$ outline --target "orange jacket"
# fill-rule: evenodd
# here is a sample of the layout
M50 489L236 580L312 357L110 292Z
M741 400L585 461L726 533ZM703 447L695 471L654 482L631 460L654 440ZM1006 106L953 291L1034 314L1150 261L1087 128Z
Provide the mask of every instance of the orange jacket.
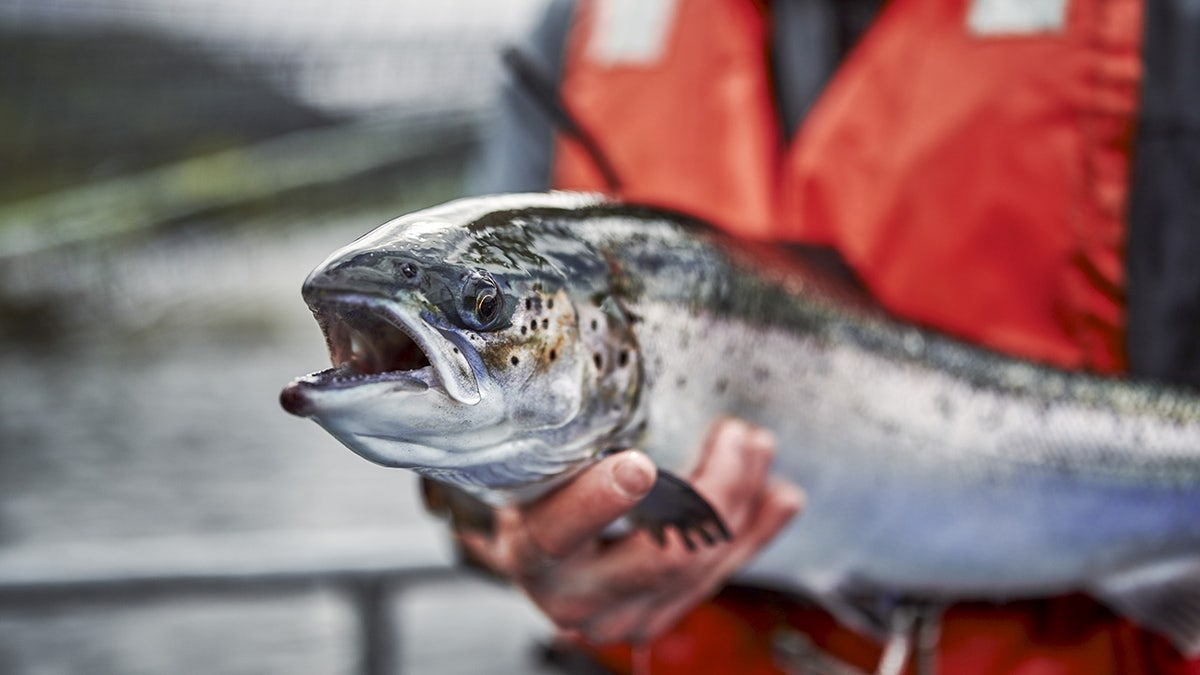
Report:
M997 605L974 603L952 606L942 618L936 656L936 672L949 675L1193 675L1200 673L1200 661L1185 661L1164 638L1148 634L1085 597L1076 595L1059 598ZM823 652L866 673L874 672L882 653L880 646L841 627L822 611L766 593L734 588L695 609L672 630L645 648L637 658L641 672L669 675L676 673L736 673L740 675L795 675L802 672L802 662L788 662L777 649L791 635L802 634ZM614 673L632 673L635 656L629 645L583 646L589 655ZM916 675L911 661L905 672Z
M694 213L742 236L836 247L878 299L896 314L999 350L1063 367L1123 372L1125 218L1141 71L1141 0L1071 0L1060 13L1021 18L987 13L1003 3L958 0L892 0L824 90L795 137L783 138L767 62L769 29L762 4L753 0L674 2L665 28L643 30L640 48L622 47L619 23L595 2L580 2L566 46L560 96L572 117L595 141L621 180L620 197ZM944 673L1101 674L1200 673L1200 661L1188 662L1158 637L1148 635L1084 597L996 605L972 604L952 607L945 616L937 659ZM780 673L769 655L772 634L799 627L829 652L868 671L878 662L879 647L839 627L817 609L726 594L699 609L650 649L651 672ZM604 190L607 182L588 153L571 138L559 137L552 171L555 188ZM611 668L627 669L628 647L595 651Z
M628 29L597 13L598 3L581 2L567 46L560 92L566 107L598 143L623 181L622 198L688 211L743 236L833 245L882 303L900 316L999 350L1064 367L1117 373L1124 369L1124 219L1140 72L1141 0L1077 0L1067 3L1061 25L1014 34L1009 26L973 25L967 0L895 0L884 10L834 77L794 138L784 144L776 114L767 60L767 26L762 7L752 0L674 3L675 15L652 59L623 59L603 51L615 32ZM562 139L554 166L555 187L592 190L606 187L593 162L572 140Z

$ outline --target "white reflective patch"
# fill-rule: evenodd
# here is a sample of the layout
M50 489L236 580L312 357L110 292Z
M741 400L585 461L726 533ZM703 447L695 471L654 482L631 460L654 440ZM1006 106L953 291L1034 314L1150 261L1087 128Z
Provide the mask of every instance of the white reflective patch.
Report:
M600 0L596 5L596 26L589 44L589 56L593 61L605 65L625 64L630 65L649 64L659 59L665 49L678 0Z
M968 28L973 34L981 36L1001 36L1024 35L1053 32L1061 32L1065 26L1067 0L972 0L967 20Z

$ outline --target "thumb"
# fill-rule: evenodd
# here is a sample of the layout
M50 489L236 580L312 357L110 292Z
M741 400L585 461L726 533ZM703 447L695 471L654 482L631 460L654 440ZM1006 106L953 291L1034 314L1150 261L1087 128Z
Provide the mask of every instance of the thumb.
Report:
M552 561L566 557L585 543L595 538L611 523L626 513L649 492L656 478L657 470L653 462L643 453L633 450L615 454L587 469L561 489L523 509L527 545L535 549L524 553L533 554L532 558Z

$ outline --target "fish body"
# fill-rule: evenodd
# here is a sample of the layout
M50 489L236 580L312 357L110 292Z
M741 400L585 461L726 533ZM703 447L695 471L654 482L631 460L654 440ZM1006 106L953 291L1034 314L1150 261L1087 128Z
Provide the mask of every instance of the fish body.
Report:
M807 509L742 574L750 579L809 594L849 623L870 627L873 607L894 599L1012 599L1084 591L1175 641L1188 654L1200 649L1200 399L1182 391L1052 369L989 352L890 318L846 283L783 247L747 243L666 212L607 203L594 196L554 193L464 200L397 219L332 255L306 280L304 294L328 337L335 368L295 380L283 393L285 408L312 418L365 458L458 485L490 504L534 499L613 449L639 446L663 468L687 475L709 423L719 415L735 415L774 431L780 447L774 470L806 489Z

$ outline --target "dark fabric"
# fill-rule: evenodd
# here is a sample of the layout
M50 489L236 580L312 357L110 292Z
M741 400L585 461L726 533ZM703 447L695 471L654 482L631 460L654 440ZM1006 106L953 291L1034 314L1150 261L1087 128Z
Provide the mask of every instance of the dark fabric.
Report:
M1127 250L1127 340L1131 375L1200 388L1200 0L1147 0L1145 6L1144 75L1141 116L1135 148Z
M786 2L775 2L770 5L771 19L771 50L772 78L785 139L792 136L831 76L841 58L835 33L836 11L826 0L794 0Z
M512 73L507 73L496 103L496 111L486 130L482 153L468 189L473 194L539 191L549 189L553 157L554 125L530 92L525 91ZM572 0L553 0L548 6L539 23L520 49L523 55L535 61L540 71L549 74L555 84L561 80L564 48L576 3Z
M771 53L772 79L776 91L777 103L785 138L791 137L838 66L865 31L878 11L882 0L777 0L770 4L772 35Z

